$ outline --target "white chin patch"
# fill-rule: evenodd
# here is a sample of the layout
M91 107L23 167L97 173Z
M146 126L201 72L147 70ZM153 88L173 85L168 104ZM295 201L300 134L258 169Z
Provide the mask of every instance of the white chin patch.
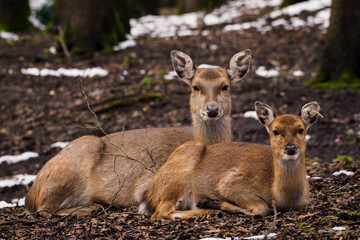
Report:
M299 165L300 161L300 156L298 152L294 155L290 155L283 153L281 155L277 160L278 160L278 162L283 169L287 171L292 171Z
M206 121L209 119L208 115L205 113L201 113L200 116L201 116L201 120Z

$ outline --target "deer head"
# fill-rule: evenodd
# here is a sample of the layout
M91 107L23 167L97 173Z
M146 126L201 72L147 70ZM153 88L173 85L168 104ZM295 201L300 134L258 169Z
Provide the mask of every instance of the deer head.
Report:
M270 106L264 103L257 101L255 104L255 109L260 123L265 126L269 133L270 137L270 142L274 156L282 168L290 171L295 169L299 164L301 159L305 158L306 138L307 129L316 121L321 107L315 101L305 104L302 108L298 116L288 114L282 115L277 117Z
M228 68L209 68L197 69L189 56L182 52L175 50L171 52L171 58L173 67L179 78L191 87L190 106L193 119L203 121L215 121L230 115L231 109L231 102L230 89L232 85L244 78L249 69L252 52L249 50L243 51L236 54L231 58Z

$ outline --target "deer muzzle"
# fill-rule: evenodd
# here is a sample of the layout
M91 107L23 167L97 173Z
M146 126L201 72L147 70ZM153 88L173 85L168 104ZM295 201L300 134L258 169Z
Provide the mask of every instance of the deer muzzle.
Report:
M286 154L292 156L296 154L297 152L297 148L295 144L291 142L290 142L285 146L285 150Z
M206 113L209 118L214 118L219 116L220 114L220 108L216 105L208 105L206 108Z

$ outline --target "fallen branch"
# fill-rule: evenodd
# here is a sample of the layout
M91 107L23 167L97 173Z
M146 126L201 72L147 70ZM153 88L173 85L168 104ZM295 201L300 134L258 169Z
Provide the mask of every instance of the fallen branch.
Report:
M70 58L70 55L66 44L64 38L64 34L61 26L58 26L59 36L59 41L62 48L66 57L69 58Z

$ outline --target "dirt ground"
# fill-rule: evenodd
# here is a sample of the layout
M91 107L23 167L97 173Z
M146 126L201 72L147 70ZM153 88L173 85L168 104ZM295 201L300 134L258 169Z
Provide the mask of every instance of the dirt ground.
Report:
M297 113L305 103L315 100L319 102L324 119L320 119L309 131L310 139L307 146L307 172L310 177L321 177L317 179L310 178L312 204L303 212L278 213L274 222L274 216L254 217L217 212L196 220L184 221L150 221L149 217L137 215L130 209L96 213L90 218L54 217L48 220L38 216L22 216L23 207L0 209L0 238L61 239L79 238L84 239L92 238L103 239L111 238L128 239L197 239L207 237L243 237L276 232L277 238L306 239L360 239L359 191L360 165L359 131L360 127L360 92L317 90L303 88L303 82L317 72L324 41L324 34L316 28L304 28L294 31L286 31L280 27L263 35L252 28L243 33L233 32L224 33L215 28L210 29L210 35L165 39L138 39L136 47L113 53L99 53L67 59L60 54L52 55L47 52L50 46L58 46L57 39L34 30L22 35L22 41L11 44L0 38L0 155L14 155L29 151L39 152L40 157L10 165L3 163L0 167L0 178L9 177L18 174L36 174L46 162L61 149L50 148L51 144L58 141L69 141L87 134L101 135L100 131L93 129L95 120L88 110L76 78L64 77L38 77L21 74L21 68L35 67L40 68L83 68L100 66L110 72L109 76L101 78L83 79L83 85L89 96L91 105L96 112L103 128L109 133L117 131L142 128L191 125L191 121L188 106L189 87L177 80L164 80L164 75L172 70L169 54L174 48L190 55L196 64L205 63L224 66L236 52L249 48L253 51L251 71L239 86L232 86L232 112L234 141L245 141L261 143L269 143L266 130L254 119L242 117L244 112L252 110L254 101L260 100L274 107L277 113ZM26 194L27 188L21 185L10 188L0 188L1 200L9 202ZM275 78L264 78L254 74L257 66L280 67L280 76ZM344 169L355 172L354 176L333 176L332 173ZM354 157L352 162L334 160L343 155ZM299 69L306 74L301 77L295 77L292 72ZM345 231L334 231L332 227L346 227ZM217 49L210 49L210 44L217 44Z

